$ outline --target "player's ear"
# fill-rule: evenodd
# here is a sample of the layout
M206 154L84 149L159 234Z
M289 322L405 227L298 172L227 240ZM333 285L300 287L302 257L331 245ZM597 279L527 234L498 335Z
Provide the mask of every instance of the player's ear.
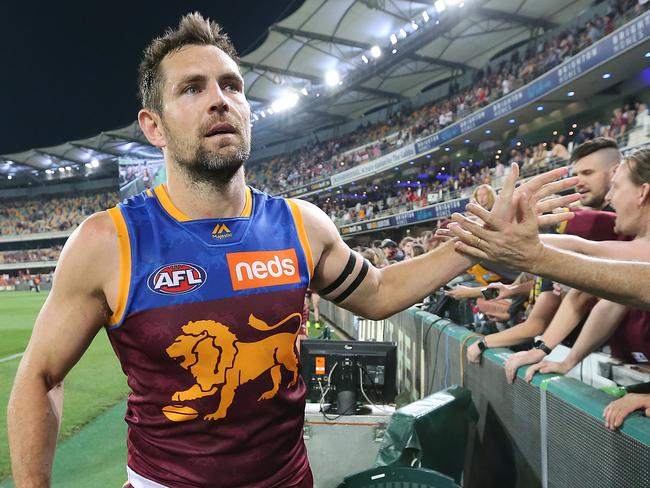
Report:
M166 146L166 139L162 127L161 117L151 109L143 108L138 112L138 121L144 135L151 144L157 147L162 148Z

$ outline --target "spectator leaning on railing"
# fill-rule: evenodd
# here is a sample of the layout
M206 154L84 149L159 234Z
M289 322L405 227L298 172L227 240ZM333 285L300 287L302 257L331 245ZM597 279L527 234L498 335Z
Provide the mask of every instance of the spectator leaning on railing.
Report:
M614 178L609 198L617 212L616 231L637 236L635 240L627 242L615 241L594 242L568 236L543 237L544 243L539 242L530 198L525 195L514 200L519 211L510 213L512 220L498 218L474 205L468 206L468 211L478 216L488 224L490 228L482 228L458 214L453 217L460 225L451 230L461 240L456 245L458 250L479 258L505 263L600 295L628 305L640 305L650 310L650 297L644 285L650 275L648 259L650 250L650 150L639 150L626 156L620 165ZM630 339L636 334L650 336L645 329L650 325L647 319L640 322L640 327L630 329ZM623 421L619 414L613 422L606 409L607 426L616 427ZM512 195L510 190L498 198L502 204L513 204ZM580 254L600 259L581 258ZM618 261L610 263L602 259L612 259ZM645 357L650 356L647 350L642 351ZM638 346L643 341L630 341ZM623 260L637 262L627 264ZM543 365L539 370L546 372Z

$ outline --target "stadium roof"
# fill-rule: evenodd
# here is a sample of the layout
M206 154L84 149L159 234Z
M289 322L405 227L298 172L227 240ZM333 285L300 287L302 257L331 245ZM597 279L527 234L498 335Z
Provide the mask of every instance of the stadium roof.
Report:
M256 49L243 57L241 65L246 83L246 92L254 115L254 148L274 142L294 139L318 129L358 118L372 108L415 96L430 85L482 67L497 54L548 29L565 24L593 4L594 0L475 0L415 1L397 0L307 0L292 15L269 27L267 39ZM82 168L96 160L113 160L117 157L160 158L160 151L149 145L135 122L125 128L101 133L95 137L12 154L0 155L0 174L28 173L39 179L40 173L70 166ZM269 115L269 107L286 101L299 102L296 107L280 115ZM324 81L325 73L333 70L339 74L341 83L328 87Z
M356 118L374 107L414 96L430 85L459 74L481 68L498 53L547 29L565 24L594 3L590 0L487 0L449 1L351 0L325 1L307 0L302 7L285 19L269 28L268 39L257 49L243 58L242 63L249 99L254 110L268 109L273 102L305 89L308 95L300 94L300 106L291 112L290 117L266 117L257 121L255 145L263 145L274 140L293 138L324 126L336 124ZM335 70L339 73L341 86L329 87L324 84L325 72ZM371 49L376 45L382 54L374 59Z

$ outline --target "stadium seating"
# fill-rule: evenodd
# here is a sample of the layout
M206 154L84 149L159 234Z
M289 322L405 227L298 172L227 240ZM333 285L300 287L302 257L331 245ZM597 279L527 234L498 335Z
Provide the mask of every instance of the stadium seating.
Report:
M567 27L556 37L536 47L529 45L522 57L516 49L509 59L477 71L473 85L461 88L452 83L449 97L415 109L401 108L380 123L360 127L355 131L340 138L303 147L291 154L278 156L251 166L248 172L248 179L251 184L271 193L281 193L291 189L370 161L407 143L435 132L483 107L531 81L594 43L647 8L628 1L617 1L613 13L609 16L596 16L583 25Z
M72 229L78 225L82 220L93 213L111 207L120 199L115 191L103 191L84 194L70 195L57 195L33 199L2 200L0 208L0 235L14 235L35 234L54 231L62 231Z

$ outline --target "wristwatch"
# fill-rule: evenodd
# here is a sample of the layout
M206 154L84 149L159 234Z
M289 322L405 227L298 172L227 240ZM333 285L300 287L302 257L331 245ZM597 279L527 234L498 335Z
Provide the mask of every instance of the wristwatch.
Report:
M533 344L534 348L542 350L546 355L549 355L552 351L552 349L547 346L542 340L536 340Z
M482 338L478 340L477 345L482 355L488 348L484 338Z

